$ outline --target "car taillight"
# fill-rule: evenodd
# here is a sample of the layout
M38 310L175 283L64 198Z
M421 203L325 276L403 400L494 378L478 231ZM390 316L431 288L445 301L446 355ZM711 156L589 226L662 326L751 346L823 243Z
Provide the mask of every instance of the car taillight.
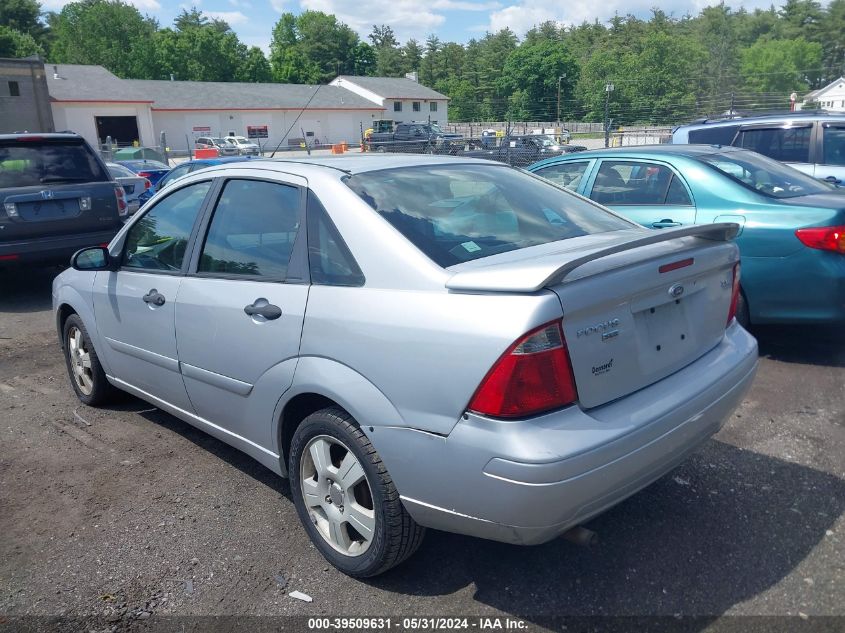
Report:
M560 322L556 321L544 325L529 332L513 344L497 361L479 385L468 406L469 410L487 416L505 418L525 417L569 405L577 399L577 392Z
M149 178L152 175L151 172L145 171L142 171L138 172L138 175L145 178Z
M798 229L795 233L797 238L806 246L814 249L825 250L845 254L845 226L836 226L832 227L818 227Z
M740 291L740 281L741 267L739 262L734 264L733 273L732 292L726 327L730 325L736 315L737 308Z
M117 199L118 214L122 216L126 215L128 207L126 200L126 195L124 189L120 186L116 186L115 189L116 201Z
M144 186L145 190L148 190L152 185L149 179L145 178L145 181Z

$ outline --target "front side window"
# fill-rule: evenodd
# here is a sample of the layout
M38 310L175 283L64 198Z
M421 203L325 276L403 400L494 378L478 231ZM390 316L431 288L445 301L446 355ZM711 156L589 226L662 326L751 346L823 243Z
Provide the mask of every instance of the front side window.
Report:
M300 191L297 187L271 182L252 180L230 180L226 184L214 211L200 258L198 272L248 276L279 280L283 280L286 275L300 221Z
M174 181L188 173L191 169L191 164L184 164L174 168L163 178L158 182L158 190L160 190Z
M589 164L589 161L572 161L555 164L536 170L534 173L554 183L572 190L577 190L584 174Z
M789 166L752 152L733 151L699 156L700 160L737 182L748 188L774 198L787 198L829 192L835 190L833 186L811 177Z
M784 127L741 130L735 145L743 148L752 150L779 161L788 162L809 163L810 140L812 128L808 126L802 127Z
M345 182L358 196L383 217L421 251L440 266L445 267L509 251L590 234L633 228L637 225L530 175L492 162L488 165L452 165L405 167L360 173L346 178Z
M823 163L827 165L840 166L845 166L845 125L839 127L825 126L823 134Z
M199 211L211 185L210 181L190 185L174 192L158 202L133 225L127 235L122 264L125 268L155 271L179 271L182 267L188 242Z

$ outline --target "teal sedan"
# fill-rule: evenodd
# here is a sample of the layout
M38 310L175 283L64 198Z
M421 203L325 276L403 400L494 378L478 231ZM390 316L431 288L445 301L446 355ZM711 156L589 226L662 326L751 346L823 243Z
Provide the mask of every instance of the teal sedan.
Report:
M548 159L528 167L528 171L589 198L649 228L659 229L697 223L734 222L741 226L737 242L741 249L742 283L737 319L745 323L845 323L845 191L756 153L738 148L703 145L661 145L587 151Z

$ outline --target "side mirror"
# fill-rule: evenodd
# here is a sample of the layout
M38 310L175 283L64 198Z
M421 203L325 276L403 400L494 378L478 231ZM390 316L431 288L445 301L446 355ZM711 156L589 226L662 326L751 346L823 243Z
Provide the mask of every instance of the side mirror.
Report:
M76 270L85 271L107 270L111 269L112 260L106 247L100 246L95 247L89 247L81 249L74 254L71 259L71 267Z

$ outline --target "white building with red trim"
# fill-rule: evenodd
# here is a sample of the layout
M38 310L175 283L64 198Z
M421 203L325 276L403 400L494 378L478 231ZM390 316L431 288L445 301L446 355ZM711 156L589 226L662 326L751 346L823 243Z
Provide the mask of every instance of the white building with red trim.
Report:
M56 130L76 131L93 145L103 144L107 137L120 145L158 146L163 131L171 151L193 149L194 140L201 136L247 135L248 128L267 128L268 138L260 140L263 146L297 146L305 140L310 146L359 141L363 130L368 129L374 119L392 118L402 120L385 111L385 106L353 89L354 85L300 85L296 84L138 80L120 79L100 66L47 64L47 82ZM445 124L446 108L434 107L434 112L442 113L442 118L431 118ZM396 80L415 86L419 85L409 80ZM439 94L438 103L447 99Z

